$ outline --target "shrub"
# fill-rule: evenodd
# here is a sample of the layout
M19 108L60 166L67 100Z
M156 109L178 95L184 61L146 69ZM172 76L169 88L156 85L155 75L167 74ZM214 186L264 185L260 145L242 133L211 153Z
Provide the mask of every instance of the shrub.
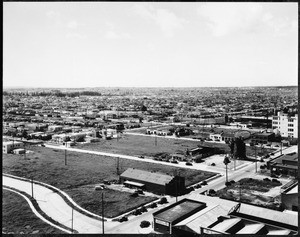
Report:
M268 182L272 181L268 178L264 178L263 180Z
M276 179L272 179L272 182L279 183L280 183L280 181Z
M140 209L141 212L147 212L147 208L144 206L143 205Z
M226 182L225 185L227 187L231 185L231 182Z
M216 166L216 164L214 163L212 163L211 166Z
M202 180L201 185L207 185L207 181L203 181Z
M217 192L213 189L211 189L207 192L211 195L215 195L216 193Z
M148 221L142 221L140 224L141 229L142 228L146 228L150 226L150 222Z
M135 192L131 194L131 197L138 197L140 195L136 192Z
M196 189L197 187L197 189L202 187L201 184L197 184L195 187Z
M133 214L133 215L137 215L135 216L140 215L143 213L138 209L134 211Z
M231 180L230 183L233 184L236 182L233 180Z
M152 203L152 205L151 203L149 207L152 208L156 208L157 206L157 204L156 203Z
M124 216L118 220L120 221L118 222L121 222L128 221L128 217Z
M159 204L163 204L168 203L168 202L166 197L162 197L159 202Z

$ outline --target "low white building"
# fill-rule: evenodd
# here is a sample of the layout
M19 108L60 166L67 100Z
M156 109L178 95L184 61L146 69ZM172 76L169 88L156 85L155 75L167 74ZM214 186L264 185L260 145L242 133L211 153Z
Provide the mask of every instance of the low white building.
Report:
M11 152L15 149L19 149L24 147L24 143L23 142L15 141L10 141L6 142L3 142L3 153L7 153L6 154Z

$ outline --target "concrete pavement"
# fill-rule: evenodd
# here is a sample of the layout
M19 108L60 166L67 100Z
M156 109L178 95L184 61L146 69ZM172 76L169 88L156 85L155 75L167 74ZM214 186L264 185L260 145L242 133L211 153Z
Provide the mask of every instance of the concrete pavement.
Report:
M102 222L93 218L87 216L77 211L67 204L64 200L59 194L44 186L33 183L33 195L42 211L51 218L56 221L67 227L72 228L72 218L73 220L73 229L81 233L102 233ZM28 181L17 179L11 177L3 176L3 186L10 187L19 190L28 194L32 196L32 185L30 181ZM108 228L112 228L116 226L119 222L105 222L105 226ZM73 219L72 216L72 208L73 210Z

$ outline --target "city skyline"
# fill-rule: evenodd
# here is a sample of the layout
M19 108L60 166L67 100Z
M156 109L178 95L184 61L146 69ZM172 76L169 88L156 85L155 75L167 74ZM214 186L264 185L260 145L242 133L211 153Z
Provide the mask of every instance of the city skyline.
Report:
M3 20L3 87L52 87L56 88L101 87L233 87L276 86L296 86L298 82L298 3L172 3L88 2L51 2L47 3L27 2L4 2Z

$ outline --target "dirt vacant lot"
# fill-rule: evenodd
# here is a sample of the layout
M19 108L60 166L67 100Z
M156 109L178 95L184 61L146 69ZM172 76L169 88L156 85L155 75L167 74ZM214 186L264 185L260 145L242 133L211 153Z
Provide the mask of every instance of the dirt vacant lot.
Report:
M217 191L217 196L228 199L233 200L240 200L240 197L242 202L249 203L261 206L272 209L280 209L280 186L283 185L279 182L275 182L271 180L265 181L267 180L261 180L249 178L245 178L221 190Z
M97 214L101 214L99 207L99 201L101 198L101 191L94 191L94 185L101 183L105 180L118 180L117 169L117 158L108 157L79 153L67 151L67 165L65 165L65 151L63 150L34 146L26 148L34 153L27 154L25 160L23 155L3 154L3 172L21 177L30 178L52 185L66 192L81 206L90 206L89 210ZM170 166L126 159L119 159L119 163L120 173L125 171L128 167L164 173L172 175L175 171L179 171L181 175L185 177L187 186L201 181L216 174L215 173L182 168L182 169ZM139 198L130 197L130 193L121 193L114 190L104 189L105 198L110 201L105 203L106 211L106 217L109 217L120 214L125 211L147 203L154 198L140 196Z

